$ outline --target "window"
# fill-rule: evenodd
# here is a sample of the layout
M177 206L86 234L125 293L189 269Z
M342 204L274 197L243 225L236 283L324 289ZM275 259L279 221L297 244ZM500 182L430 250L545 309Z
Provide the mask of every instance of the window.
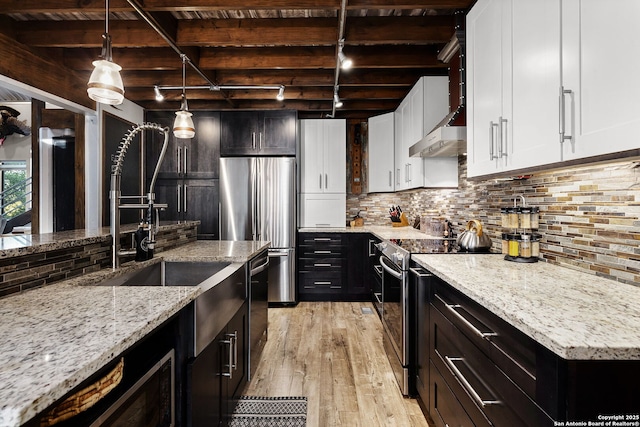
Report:
M5 218L9 219L24 213L28 208L28 204L31 200L31 180L27 178L26 161L0 161L0 183L1 187L0 198L0 214Z

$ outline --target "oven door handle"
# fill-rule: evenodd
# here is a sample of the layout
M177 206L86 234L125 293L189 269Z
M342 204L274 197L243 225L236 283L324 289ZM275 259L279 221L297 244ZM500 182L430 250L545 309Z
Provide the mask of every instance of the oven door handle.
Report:
M397 279L400 280L402 279L402 272L398 272L395 268L389 266L387 263L386 259L382 256L380 256L380 263L383 268L391 275Z
M258 266L253 268L250 272L250 276L253 277L258 274L265 270L269 267L269 261L268 257L266 257L266 261L262 264Z

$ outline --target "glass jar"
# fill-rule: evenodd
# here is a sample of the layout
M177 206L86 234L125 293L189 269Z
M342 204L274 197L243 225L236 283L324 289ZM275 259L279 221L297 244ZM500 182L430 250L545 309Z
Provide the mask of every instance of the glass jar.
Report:
M525 229L531 229L531 215L532 209L529 207L521 207L520 211L518 215L520 228Z
M501 226L504 228L509 228L508 213L507 214L508 208L504 207L500 209L501 215Z
M508 255L512 257L516 257L519 256L519 248L520 244L519 240L520 236L517 234L509 234L508 237Z
M538 258L540 254L540 245L541 235L539 234L533 234L531 240L531 256L534 257Z
M532 207L531 210L531 228L534 229L538 229L539 227L539 208L537 207Z
M507 207L508 223L508 228L517 229L519 225L518 218L518 208L512 207L508 208Z
M532 256L531 235L529 234L524 234L520 236L520 243L519 256L525 258L531 258Z
M501 253L506 256L509 252L509 234L507 233L502 233L502 249Z

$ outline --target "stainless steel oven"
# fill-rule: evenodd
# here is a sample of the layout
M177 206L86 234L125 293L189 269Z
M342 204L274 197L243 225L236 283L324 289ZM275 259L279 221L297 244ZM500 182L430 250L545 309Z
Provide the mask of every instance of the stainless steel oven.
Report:
M384 241L376 245L380 254L379 259L381 270L381 317L384 331L383 342L386 353L403 395L416 395L415 373L417 364L415 348L417 344L415 336L417 317L417 304L416 299L410 296L415 294L410 276L409 266L412 253L457 253L456 239L448 238L429 238L425 239L409 239Z
M380 252L379 262L382 272L382 281L381 304L382 313L381 318L383 325L383 344L392 368L398 382L402 395L411 395L409 380L413 375L409 372L410 368L408 341L409 332L408 313L409 309L408 305L409 285L408 265L411 253L389 242L381 242L376 246Z

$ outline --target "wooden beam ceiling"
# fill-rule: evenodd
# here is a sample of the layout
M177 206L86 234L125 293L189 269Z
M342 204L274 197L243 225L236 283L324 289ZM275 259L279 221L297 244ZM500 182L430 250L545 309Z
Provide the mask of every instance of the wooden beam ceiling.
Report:
M271 90L234 90L222 92L203 90L187 90L190 109L267 109L296 108L302 117L331 112L338 48L340 0L218 0L138 0L175 43L212 82L222 85L285 85L285 102L277 102ZM336 111L336 117L363 118L393 110L421 75L446 75L449 67L437 59L438 52L451 38L455 30L454 11L468 9L475 0L348 0L344 37L345 41L344 53L353 59L355 66L351 71L340 71L338 79L339 91L344 107ZM54 81L65 73L74 102L92 106L92 101L78 102L86 94L84 86L92 69L91 62L100 56L104 19L104 0L38 0L0 1L0 33L12 47L3 49L21 60L22 64L3 58L1 73L55 94ZM147 108L175 110L179 93L169 94L163 105L153 98L153 85L178 86L182 83L181 61L177 53L134 10L126 0L110 0L109 32L113 43L113 60L124 68L122 74L127 98ZM206 81L192 70L187 69L187 85L206 85ZM39 67L46 64L56 70L54 77L44 78ZM26 54L30 62L23 62Z

